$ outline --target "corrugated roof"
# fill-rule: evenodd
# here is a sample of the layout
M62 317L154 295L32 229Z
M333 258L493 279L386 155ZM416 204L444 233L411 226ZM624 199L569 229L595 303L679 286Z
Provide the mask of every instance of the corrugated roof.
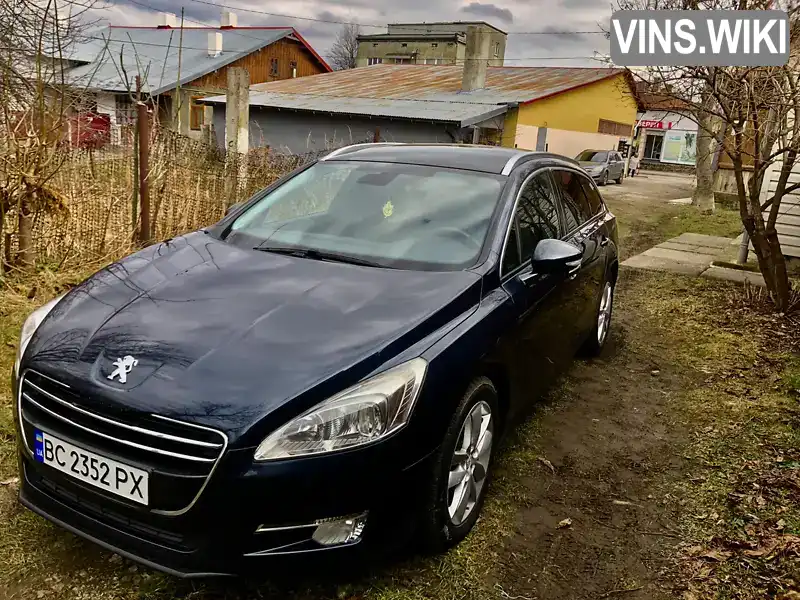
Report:
M307 77L252 85L251 91L362 98L423 99L456 102L495 104L514 102L530 102L623 73L623 69L548 67L488 67L486 88L470 92L461 92L463 65L400 65L382 64Z
M251 87L250 105L289 109L458 122L465 126L504 112L509 104L531 102L624 73L623 69L547 67L488 67L486 88L470 92L461 92L463 67L458 65L389 65L383 64L288 80L258 84ZM225 102L225 97L213 97L209 102Z
M129 89L125 81L125 71L131 87L137 74L142 77L144 91L153 95L175 88L178 83L178 58L181 35L181 29L142 27L110 27L94 34L90 40L74 49L74 55L91 62L69 71L71 83L95 89L123 92ZM305 44L292 28L222 28L199 27L183 29L180 71L180 85L185 84L222 67L283 38L292 35ZM222 54L212 58L208 53L208 33L218 32L222 34Z

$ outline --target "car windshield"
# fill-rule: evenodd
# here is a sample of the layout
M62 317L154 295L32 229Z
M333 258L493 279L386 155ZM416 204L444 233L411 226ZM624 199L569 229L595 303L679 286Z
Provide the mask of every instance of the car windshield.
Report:
M583 162L588 162L603 163L607 161L608 156L608 152L589 151L587 150L578 155L577 160Z
M381 266L425 270L455 270L471 266L476 262L484 242L506 178L494 175L461 170L402 164L347 161L322 161L303 171L256 202L233 222L224 238L233 245L283 252L297 250L297 255L320 259L353 258Z

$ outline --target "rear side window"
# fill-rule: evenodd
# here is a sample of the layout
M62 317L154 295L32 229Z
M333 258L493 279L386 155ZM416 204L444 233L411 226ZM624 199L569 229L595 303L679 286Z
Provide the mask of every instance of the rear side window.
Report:
M530 257L539 241L543 239L556 239L560 236L558 227L559 221L556 196L551 184L550 179L546 173L540 173L529 180L523 188L517 208L517 217L519 225L519 232L521 252L523 261Z
M579 179L585 195L589 203L589 207L592 216L599 214L603 207L602 199L599 193L588 178L580 176Z
M572 232L593 217L595 213L591 208L589 200L584 192L581 180L581 176L574 172L563 170L554 170L553 173L557 184L561 190L564 203L565 229L567 233Z

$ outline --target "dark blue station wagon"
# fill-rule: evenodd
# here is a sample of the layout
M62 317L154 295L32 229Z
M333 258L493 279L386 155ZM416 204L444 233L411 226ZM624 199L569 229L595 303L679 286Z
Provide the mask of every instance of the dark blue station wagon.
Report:
M500 435L529 407L578 350L599 353L608 336L618 265L616 223L590 177L572 160L556 155L477 146L373 144L344 148L279 180L209 228L151 246L107 267L31 315L24 325L14 372L22 504L74 533L148 566L180 576L235 574L272 557L290 554L352 552L411 528L428 547L443 548L463 540L479 517Z

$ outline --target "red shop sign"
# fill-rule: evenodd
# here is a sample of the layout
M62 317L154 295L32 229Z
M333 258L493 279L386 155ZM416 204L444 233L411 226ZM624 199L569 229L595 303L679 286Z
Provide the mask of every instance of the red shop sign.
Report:
M642 120L639 124L640 127L648 129L671 129L673 123L657 120Z

